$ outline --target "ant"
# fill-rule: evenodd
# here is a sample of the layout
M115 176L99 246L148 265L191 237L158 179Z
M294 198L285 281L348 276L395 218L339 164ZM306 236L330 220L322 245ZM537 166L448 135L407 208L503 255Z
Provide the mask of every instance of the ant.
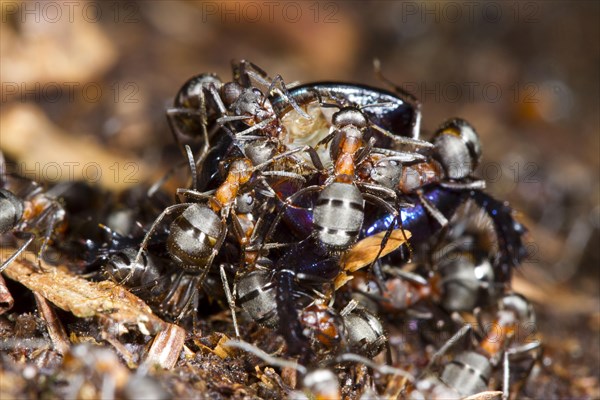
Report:
M175 98L174 107L167 110L167 118L176 141L185 155L182 139L201 136L203 145L197 163L198 167L210 152L209 138L213 136L218 129L225 127L237 146L243 142L250 142L241 148L249 159L258 164L263 163L276 152L284 151L278 143L285 135L285 131L269 100L272 93L277 92L289 99L289 103L304 117L310 119L308 115L301 110L289 95L283 79L279 74L272 80L264 71L254 64L245 60L232 63L234 81L223 83L216 74L205 73L190 78L182 87ZM253 81L268 88L265 94L253 85ZM236 129L230 124L243 123L246 129ZM208 125L213 125L212 131L208 130Z
M421 381L429 381L428 385L416 383L417 390L426 388L428 395L437 392L448 392L453 391L463 397L472 395L488 390L493 368L502 362L503 366L502 375L502 398L506 400L509 396L510 376L510 359L537 351L541 345L539 341L534 341L514 347L509 347L511 341L519 339L519 327L532 327L535 323L535 317L531 304L521 295L509 292L503 295L498 301L497 309L490 329L487 333L483 333L477 341L477 347L473 350L463 350L457 353L449 363L444 366L439 376L431 375L430 371L434 364L457 343L471 331L471 325L465 325L438 350L432 357L428 365L421 374ZM479 326L484 326L482 322L478 316Z
M0 182L2 186L0 190L0 234L5 234L11 232L14 237L24 240L23 244L8 258L0 266L0 272L6 269L21 253L27 249L36 238L42 236L43 240L37 255L39 269L42 270L41 260L48 245L51 241L52 235L64 233L66 229L66 212L58 197L54 194L52 190L46 191L36 182L12 174L8 174L6 170L6 163L3 155L0 151Z
M414 376L407 371L387 365L378 364L363 356L351 352L341 354L330 360L327 363L316 368L308 368L301 364L291 361L273 356L268 354L254 345L240 340L230 340L224 344L228 347L240 349L253 355L261 359L268 364L281 368L289 368L295 370L301 377L301 389L306 393L300 393L290 390L289 396L294 398L306 395L311 398L322 399L335 399L342 398L342 393L338 376L330 369L335 365L341 365L349 363L355 363L362 364L383 375L401 376L411 383L415 381Z
M185 145L192 177L192 189L177 189L177 195L181 203L169 206L156 218L147 232L141 244L134 263L139 264L150 239L164 218L174 213L181 212L171 224L166 242L168 252L178 267L179 271L171 288L162 301L168 302L174 295L184 274L194 275L189 284L194 288L202 284L224 242L229 229L227 219L231 216L233 234L242 245L253 239L242 226L236 212L236 201L239 197L242 186L249 183L255 171L262 173L263 168L279 159L288 157L302 150L298 149L279 154L265 163L253 166L248 158L235 158L230 161L225 179L214 192L197 192L195 185L197 174L193 157L190 147ZM181 312L179 319L186 313L191 303L197 301L197 296L193 295ZM278 171L264 171L276 176ZM225 271L221 271L221 278L226 279ZM225 280L224 285L229 288ZM229 300L231 296L227 291ZM237 322L235 325L237 334Z
M412 232L412 243L424 243L436 233L449 227L449 219L453 216L460 205L471 199L491 218L497 234L500 249L497 262L497 275L502 280L507 280L510 276L511 269L519 264L526 254L523 239L526 229L513 218L513 211L506 203L500 202L483 192L485 185L484 181L470 179L480 159L481 147L477 133L465 120L453 119L442 125L438 130L434 138L435 147L433 156L425 162L407 166L393 162L375 163L371 171L371 178L380 185L386 187L415 202L412 207L406 207L400 210L400 220L403 227ZM399 225L398 218L393 214L387 214L371 222L365 233L369 235L389 229L390 224Z

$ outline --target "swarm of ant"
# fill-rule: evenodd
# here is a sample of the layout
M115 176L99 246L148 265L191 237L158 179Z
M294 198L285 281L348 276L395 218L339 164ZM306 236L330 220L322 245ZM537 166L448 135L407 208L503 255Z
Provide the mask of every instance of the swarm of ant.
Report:
M377 73L390 90L337 82L286 84L280 75L273 78L249 61L235 62L232 81L224 82L212 73L191 77L178 92L167 116L175 140L181 151L180 161L161 179L100 205L89 201L106 195L82 183L62 184L46 191L41 185L2 170L0 231L4 243L17 250L3 253L1 271L33 291L39 314L27 314L2 330L18 339L27 333L40 339L2 356L3 375L22 393L38 396L51 391L65 397L166 398L180 396L331 398L483 399L516 397L541 354L541 344L534 336L535 313L525 297L511 290L511 273L525 259L525 228L516 220L512 208L485 193L485 182L473 176L483 152L476 129L460 118L445 121L428 141L420 138L421 109L418 100ZM50 306L49 302L80 318L97 318L102 323L95 330ZM189 184L174 191L166 188L174 174L185 172ZM54 266L42 260L53 252L68 256L68 265ZM3 313L14 305L9 288L1 284ZM36 262L30 263L21 256L37 241L40 245ZM92 345L103 340L111 344L130 369L112 352ZM10 362L14 357L31 361L23 367ZM67 300L52 296L62 289Z

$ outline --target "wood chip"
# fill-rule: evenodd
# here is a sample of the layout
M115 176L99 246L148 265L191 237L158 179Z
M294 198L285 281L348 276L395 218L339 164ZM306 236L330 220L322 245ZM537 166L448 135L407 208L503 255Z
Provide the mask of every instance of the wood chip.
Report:
M145 363L151 365L156 365L156 364L165 369L172 369L178 361L185 342L186 332L183 328L173 324L168 324L168 328L165 330L160 332L155 338L146 358Z
M500 399L503 393L500 391L484 391L486 392L481 392L470 396L465 398L464 400L495 400Z
M145 334L154 334L167 328L168 324L153 314L150 308L140 299L122 287L113 282L108 281L100 282L91 282L66 272L58 267L49 266L42 262L45 272L36 271L34 254L27 252L7 267L4 273L8 278L19 282L31 290L37 293L58 307L81 318L95 317L107 326L116 326L120 332L126 332L128 328L136 328ZM11 255L14 249L3 249L0 253L3 261Z
M69 349L69 340L62 324L45 298L35 291L33 293L40 314L46 323L47 329L55 350L62 355L65 355Z
M1 315L13 308L14 300L11 294L6 286L6 284L2 276L0 274L0 315Z

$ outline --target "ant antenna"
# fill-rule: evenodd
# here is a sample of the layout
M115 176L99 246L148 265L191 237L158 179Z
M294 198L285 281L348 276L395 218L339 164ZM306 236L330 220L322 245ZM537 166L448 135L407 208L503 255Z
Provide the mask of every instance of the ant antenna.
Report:
M339 104L329 103L324 103L321 95L318 91L314 89L310 89L316 96L319 103L319 106L323 108L334 108L341 109L341 106L337 105Z
M381 70L381 63L379 59L375 58L373 62L374 71L377 78L393 88L401 97L404 101L408 103L415 108L415 114L413 124L413 130L412 135L414 139L418 139L420 134L421 116L421 104L419 100L411 93L400 87L384 76Z
M339 363L346 362L354 362L363 364L383 374L390 375L399 375L404 377L413 383L415 381L415 377L413 375L406 371L398 368L383 364L383 365L378 364L369 359L354 353L347 353L339 356L335 358L335 361Z
M195 163L193 155L191 149L189 145L185 145L185 148L192 176L192 180L191 187L192 190L196 191L197 187L197 172Z
M238 348L250 353L260 358L267 363L278 367L285 368L292 368L299 372L300 374L305 375L307 372L307 368L295 362L289 361L282 358L275 357L270 355L254 345L251 344L242 340L229 340L223 344L226 345L224 346Z

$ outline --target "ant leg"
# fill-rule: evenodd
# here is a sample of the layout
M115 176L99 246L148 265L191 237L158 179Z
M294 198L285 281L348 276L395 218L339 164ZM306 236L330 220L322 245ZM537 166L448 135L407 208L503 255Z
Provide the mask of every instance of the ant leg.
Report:
M232 222L232 230L239 244L242 245L244 244L246 237L246 235L237 215L233 209L230 212Z
M272 80L265 71L252 62L242 59L236 64L232 62L233 76L235 80L241 82L243 86L247 87L251 86L250 78L252 78L257 82L267 87Z
M175 191L180 201L184 202L182 203L192 204L199 201L207 200L215 205L220 209L224 207L213 197L214 191L202 192L198 192L193 190L187 189L179 188ZM191 199L194 203L191 203L190 201Z
M257 124L251 126L243 131L237 132L233 135L235 139L242 139L248 134L255 131L262 129L275 120L278 117L274 116L260 122ZM227 117L222 117L217 120L218 125L222 125L227 122L241 120L247 120L252 117L246 116L225 116Z
M354 299L353 299L340 311L339 315L343 317L349 314L355 309L358 307L358 302Z
M139 264L135 262L131 265L132 267L124 278L119 282L116 282L120 285L125 285L135 274L136 268L137 270L140 264ZM144 262L140 265L144 266L141 268L145 268L146 265L148 265L148 257L145 253L141 253L144 258Z
M56 223L56 212L60 207L55 204L50 208L55 212L52 212L50 218L50 222L47 227L44 235L44 239L40 248L38 252L37 257L38 268L43 272L43 268L41 264L41 261L50 239Z
M244 120L248 120L252 118L252 116L246 115L232 115L234 116L229 115L225 115L223 116L218 118L216 121L219 126L224 126L226 122L231 122Z
M23 251L27 249L27 248L32 242L36 237L36 235L32 233L23 233L28 236L29 236L23 245L5 261L3 263L0 267L0 273L6 269Z
M165 183L169 179L172 177L176 170L186 165L185 161L180 161L173 166L157 181L148 189L147 193L147 197L152 197Z
M419 100L412 94L400 87L395 84L386 78L383 74L381 70L381 64L378 59L374 59L373 64L374 70L376 77L391 86L401 99L410 105L415 109L415 114L413 120L412 138L418 139L420 134L421 112L421 104Z
M503 367L503 371L502 392L502 400L508 400L509 396L510 375L509 362L509 356L508 351L504 353Z
M266 180L264 176L264 172L262 172L261 175L257 176L255 181L249 183L249 190L255 189L262 195L269 198L274 198L279 199L279 197L275 191L271 186ZM261 207L263 210L267 203L262 203ZM261 211L261 215L265 215L265 211ZM262 183L262 189L257 186Z
M187 286L186 290L182 298L186 300L179 314L176 318L174 322L179 323L186 315L190 311L190 307L197 303L196 298L198 293L199 287L196 275L190 281ZM194 315L197 311L197 305L195 305L192 311Z
M364 198L374 203L383 207L389 211L394 216L394 220L399 219L400 224L400 228L402 232L404 241L408 244L408 239L405 234L405 230L402 227L402 221L400 217L400 213L396 210L403 204L396 203L396 208L394 207L386 201L368 193L363 193ZM395 226L395 223L390 225Z
M285 158L297 153L306 152L310 152L310 146L306 145L306 146L295 148L276 155L269 160L257 165L252 168L252 171L258 170L267 165L271 164L280 159Z
M226 222L225 218L222 218L222 224L223 228L221 233L215 244L209 257L201 273L199 278L198 285L202 285L211 267L214 260L225 240L228 231Z
M399 212L386 202L382 200L377 197L367 193L363 193L363 197L367 200L377 204L382 205L386 208L392 213L393 217L392 221L387 229L383 238L380 245L378 252L376 256L369 266L369 270L372 271L377 260L380 258L381 254L385 248L389 239L400 216ZM404 229L401 228L405 243L408 243L408 239L406 236Z
M313 118L307 114L304 110L301 109L297 103L290 94L281 75L277 75L269 86L267 93L268 93L269 97L274 89L276 84L279 83L281 92L283 93L283 97L285 97L290 104L296 111L300 115L305 119L312 120Z
M417 194L420 200L424 207L428 212L438 223L443 228L447 227L449 222L447 218L426 198L423 196L422 191L418 190Z
M162 282L166 280L169 277L166 275L148 282L136 287L128 288L129 291L135 294L135 293L139 293L143 291L144 290L153 288L153 287ZM123 285L125 281L120 281L122 282L118 282L118 284Z
M210 83L200 91L199 99L200 107L200 117L204 142L200 155L195 162L196 169L201 169L206 158L209 154L211 150L210 145L210 137L214 136L220 125L215 124L209 133L207 128L208 126L207 101L204 92L205 88L209 92L218 108L220 115L224 116L227 114L227 110L214 84ZM229 126L224 128L230 131Z
M406 207L406 208L414 206L414 204L405 202L399 202L398 196L396 192L392 189L386 187L379 184L374 184L358 182L357 181L356 185L368 191L367 193L374 194L380 197L383 196L390 198L395 202L397 208L402 207Z
M433 148L434 146L433 144L427 141L419 139L406 137L395 135L391 132L375 124L370 124L370 126L387 137L400 144L404 144L423 147L429 148Z
M165 296L161 301L162 306L166 305L173 297L177 290L181 281L185 271L181 270L176 274L175 278L171 284L169 290Z
M375 283L377 284L378 288L381 293L385 293L386 292L386 288L384 283L385 281L385 277L382 269L380 260L376 258L372 264L371 264L370 268L375 278Z
M214 84L210 84L207 89L212 96L219 110L220 114L224 115L228 112L219 94L217 89Z
M301 375L307 375L307 370L304 366L299 364L295 361L289 361L285 359L281 358L274 357L252 344L245 342L241 340L230 340L225 343L225 346L230 347L241 349L259 358L270 365L275 366L282 368L287 368L292 369L296 371Z
M378 160L376 164L379 164L386 161L397 161L403 163L407 163L422 160L426 160L425 156L419 153L413 152L403 152L401 151L374 147L371 151L376 154L381 154L386 156Z
M310 157L313 164L313 165L317 170L322 171L325 169L320 157L316 151L312 146L308 146L308 149L306 150Z
M289 352L294 355L301 354L303 359L307 358L311 354L310 346L306 337L303 333L303 329L299 319L296 303L293 298L295 273L290 270L285 269L278 272L276 278L276 294L277 312L279 320L279 330L285 339Z
M332 132L328 134L328 135L317 143L315 147L319 148L317 147L324 145L325 145L332 141L336 135L340 133L336 130L333 130Z
M243 227L242 226L238 216L232 208L230 213L232 228L235 237L240 246L240 251L241 251L239 264L241 269L243 267L246 257L246 253L248 245L251 241L247 237ZM254 234L254 228L253 226L251 235Z
M265 220L269 208L268 201L260 205L260 212L255 224L251 235L249 241L250 244L252 244L256 241L258 233L259 233ZM274 190L269 186L268 188L271 190ZM278 198L275 192L274 192L276 198Z
M419 377L423 377L429 372L431 368L448 350L469 333L471 329L471 324L465 325L449 339L433 355L427 365L421 373Z
M371 137L368 142L367 145L360 149L357 153L354 161L355 165L359 165L361 163L368 157L372 150L375 142L376 141L374 137Z
M147 245L150 238L152 234L156 229L160 223L166 216L171 214L176 211L190 206L196 203L181 203L183 204L178 204L167 207L157 218L153 223L149 230L146 234L141 244L138 252L134 261L135 264L139 263L143 252Z
M283 201L284 204L277 214L265 236L264 243L269 241L284 213L287 206L292 206L294 200L303 195L307 193L313 192L321 189L321 186L313 185L302 189L295 193L290 196ZM260 251L263 249L262 245Z
M201 154L194 166L201 166L208 155L210 150L210 144L208 132L207 128L208 122L206 99L204 95L203 87L200 91L199 99L201 126L203 139L204 143L202 147ZM189 159L191 154L191 150L189 150L189 146L186 146L186 151ZM197 184L197 180L193 177L193 187L195 188ZM215 101L220 100L219 95L213 97L215 97ZM211 83L210 87L214 87ZM193 161L193 156L191 158Z
M486 188L486 182L483 180L474 180L476 181L463 183L464 182L440 182L440 186L448 189L455 190L482 190Z
M240 336L239 328L238 326L235 308L236 306L231 292L226 274L222 263L219 268L220 274L224 289L227 301L232 314L232 319L236 336L238 339Z
M266 176L278 176L285 177L297 180L303 182L301 183L306 183L306 178L303 176L299 174L293 172L283 171L264 171L260 174Z
M189 145L185 145L185 149L190 169L192 177L191 190L196 191L197 187L197 172L196 165L191 149Z
M423 286L429 286L429 281L428 281L420 275L397 268L384 268L386 273L388 273L394 276L417 284Z
M508 366L511 357L513 356L531 352L542 348L540 340L534 342L528 343L514 348L508 349L504 354L503 389L503 400L510 398L510 388L509 384L510 380L510 369ZM532 362L527 369L524 376L528 376L535 363L541 356L541 351L535 353L531 358Z
M192 311L193 313L192 318L192 332L195 336L199 331L200 333L198 315L199 295L198 291L197 291L193 293Z

